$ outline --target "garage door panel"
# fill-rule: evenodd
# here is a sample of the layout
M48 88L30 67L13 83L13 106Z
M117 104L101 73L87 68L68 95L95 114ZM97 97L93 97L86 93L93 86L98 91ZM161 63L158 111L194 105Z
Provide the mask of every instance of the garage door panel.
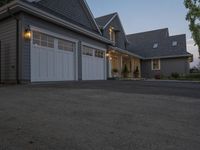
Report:
M105 64L104 51L99 50L92 48L86 46L85 48L83 45L82 54L82 79L85 80L105 80ZM101 55L98 55L99 54Z
M56 54L56 65L55 63L56 67L56 79L54 79L59 81L62 80L62 67L63 69L62 65L63 61L61 60L63 60L62 55L63 54L59 52L57 53Z
M53 81L60 81L75 80L75 52L76 54L75 46L76 48L75 43L66 41L51 37L50 38L46 38L47 40L49 39L51 40L46 42L51 43L50 45L46 44L46 47L45 47L39 44L41 44L41 38L40 36L44 33L37 33L37 37L36 35L34 36L34 31L33 33L33 39L31 47L31 82ZM68 47L72 44L73 46L68 49ZM58 46L58 41L60 41L60 46ZM44 46L45 41L42 41ZM39 39L34 39L35 36L37 38ZM52 40L53 38L53 42L52 44ZM36 44L33 43L35 42Z
M55 74L54 71L55 73L55 63L54 65L55 59L54 52L53 51L49 51L48 54L48 64L47 62L48 68L48 79L51 80L54 78Z

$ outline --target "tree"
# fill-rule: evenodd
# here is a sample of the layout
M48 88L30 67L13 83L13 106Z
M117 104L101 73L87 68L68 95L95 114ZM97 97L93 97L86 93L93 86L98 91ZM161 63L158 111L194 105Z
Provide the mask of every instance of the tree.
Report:
M189 21L189 28L192 34L192 38L194 39L195 45L196 45L198 46L199 54L200 57L200 0L184 0L185 7L188 9L188 12L186 16L186 20Z
M0 7L12 1L14 0L0 0Z
M197 65L198 70L200 71L200 60L199 63Z

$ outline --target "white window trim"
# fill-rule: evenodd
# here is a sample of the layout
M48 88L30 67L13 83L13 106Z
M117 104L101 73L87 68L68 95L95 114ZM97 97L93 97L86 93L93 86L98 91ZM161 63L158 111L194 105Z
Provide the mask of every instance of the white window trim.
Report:
M81 55L84 55L82 54L83 46L85 46L90 47L96 49L104 51L104 58L100 58L100 59L104 59L104 78L106 81L107 77L107 64L106 53L107 49L97 46L84 42L81 42ZM93 51L93 57L95 57L94 54L95 56L95 51Z
M160 59L152 59L151 62L151 68L153 71L157 71L161 70L161 63ZM158 69L154 69L153 66L153 62L154 60L158 60L159 65L158 63L159 67Z
M62 34L55 33L48 30L39 28L34 26L30 26L31 32L31 45L33 45L33 31L35 31L43 33L51 36L55 38L66 40L76 43L75 44L74 58L75 64L75 80L78 80L78 43L79 41L70 37L61 35ZM31 47L32 49L32 46Z

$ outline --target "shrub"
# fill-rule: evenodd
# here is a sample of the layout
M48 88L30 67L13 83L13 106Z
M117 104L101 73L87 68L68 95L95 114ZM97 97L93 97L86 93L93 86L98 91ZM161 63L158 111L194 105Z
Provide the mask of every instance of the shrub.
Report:
M128 76L129 71L126 64L125 63L124 69L123 67L122 73L125 78L129 77Z
M173 73L172 72L171 77L176 79L180 78L180 75L177 73Z
M118 73L118 69L115 68L113 69L112 70L113 73Z
M155 77L155 79L161 79L161 75L159 74L157 74L153 77Z

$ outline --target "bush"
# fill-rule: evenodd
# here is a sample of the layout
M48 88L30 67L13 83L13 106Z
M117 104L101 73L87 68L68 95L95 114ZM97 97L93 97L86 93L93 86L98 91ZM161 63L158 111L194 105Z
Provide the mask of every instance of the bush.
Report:
M111 71L114 73L118 73L118 69L115 68Z
M180 78L180 75L177 73L173 73L172 72L171 77L176 79Z
M155 77L155 79L161 79L161 75L160 74L156 74Z
M200 73L191 73L188 75L184 77L187 79L199 79L200 81Z

